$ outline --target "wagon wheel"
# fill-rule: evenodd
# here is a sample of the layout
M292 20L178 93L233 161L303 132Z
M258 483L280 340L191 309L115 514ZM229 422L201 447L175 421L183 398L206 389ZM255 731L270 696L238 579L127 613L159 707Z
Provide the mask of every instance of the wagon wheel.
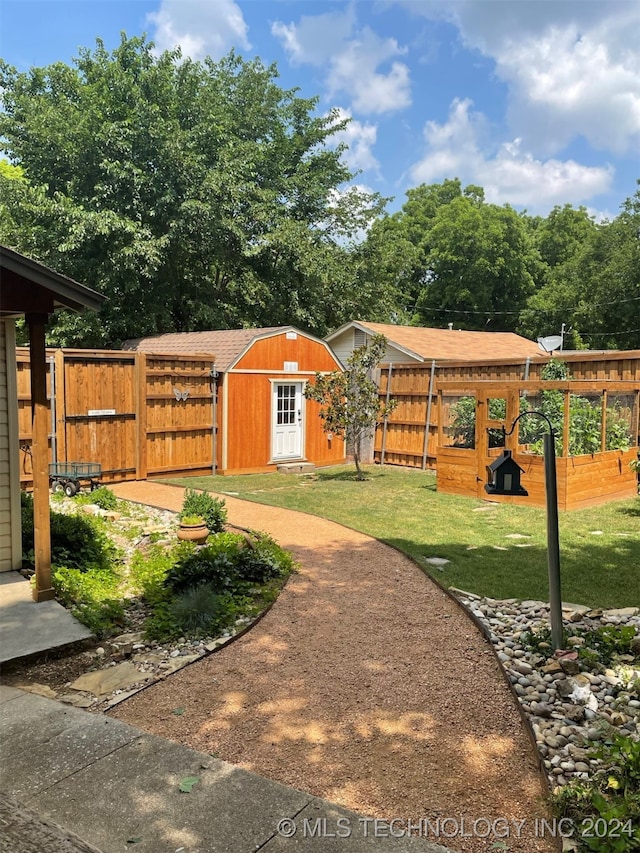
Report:
M53 480L51 489L54 494L62 494L65 490L63 482L59 480Z
M74 497L79 489L79 484L75 481L69 479L64 486L64 491L67 497Z

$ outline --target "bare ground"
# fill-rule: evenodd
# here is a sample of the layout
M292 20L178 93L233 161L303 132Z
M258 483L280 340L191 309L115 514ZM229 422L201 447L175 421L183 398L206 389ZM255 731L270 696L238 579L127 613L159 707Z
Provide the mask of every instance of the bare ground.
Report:
M488 851L499 836L484 837L487 821L509 820L508 850L529 853L556 849L550 838L535 838L535 819L548 817L536 754L491 647L462 610L409 559L371 538L325 520L290 511L226 498L230 523L268 532L284 547L292 551L301 565L267 615L249 632L230 645L127 700L110 712L114 717L370 816L408 820L466 818L466 833L476 820L477 834L440 839L447 847L462 851ZM113 487L119 497L176 510L182 506L182 489L151 483L129 483Z

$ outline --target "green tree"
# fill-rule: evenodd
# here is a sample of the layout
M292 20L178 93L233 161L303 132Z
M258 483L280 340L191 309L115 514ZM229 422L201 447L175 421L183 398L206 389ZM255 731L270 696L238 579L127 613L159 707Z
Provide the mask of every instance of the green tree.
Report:
M486 328L491 331L512 331L517 320L517 311L522 308L535 286L533 273L536 267L537 255L521 218L513 209L484 203L480 195L467 194L438 209L429 236L430 249L427 257L424 284L418 302L421 320L427 325L442 324L443 311L461 312L468 311L468 315L453 313L457 325L464 328Z
M530 298L520 316L519 331L531 337L560 331L562 322L566 324L565 348L623 349L640 347L640 191L623 203L620 214L612 220L596 224L582 207L576 211L569 206L554 209L545 222L538 225L536 236L545 267L542 285Z
M358 480L365 480L360 463L360 452L361 442L372 435L379 423L393 411L396 405L395 401L390 401L388 405L380 401L378 386L372 376L372 371L377 367L386 349L386 337L376 334L369 344L354 350L348 359L345 371L334 371L328 374L316 373L315 384L308 384L305 389L305 397L320 404L319 415L323 423L323 431L344 439L353 454Z
M369 231L366 249L368 269L379 283L387 298L395 298L395 318L401 321L440 326L450 319L463 328L488 328L492 330L510 330L515 327L518 312L535 288L540 263L530 230L521 216L509 207L486 204L482 187L471 185L463 189L459 179L409 190L402 210L377 222Z
M9 213L0 220L0 238L110 297L96 318L60 316L51 338L61 344L113 345L128 337L161 332L290 322L319 333L346 318L342 305L358 304L351 248L360 230L382 211L383 202L378 195L341 189L353 177L342 160L343 146L329 146L332 135L346 126L334 114L316 115L317 98L306 99L277 85L277 68L230 54L219 62L183 59L178 50L155 55L152 43L123 35L120 45L110 54L99 39L95 51L82 50L72 66L60 63L22 73L0 64L0 136L12 163L24 170L25 183L0 177L0 200Z

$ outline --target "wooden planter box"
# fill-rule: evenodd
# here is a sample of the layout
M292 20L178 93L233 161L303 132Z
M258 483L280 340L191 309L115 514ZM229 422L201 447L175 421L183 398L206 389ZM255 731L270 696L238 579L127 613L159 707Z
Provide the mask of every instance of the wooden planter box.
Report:
M558 508L564 511L602 504L612 500L631 498L638 494L638 475L629 464L639 456L637 444L626 450L606 450L606 427L602 428L601 451L592 454L568 456L570 395L580 394L601 395L603 410L602 423L606 424L607 395L622 394L632 402L629 429L631 435L638 436L638 382L608 382L604 380L597 383L568 381L548 382L444 382L439 388L438 411L437 486L438 491L500 502L545 507L544 457L528 452L526 445L518 445L515 433L506 437L506 448L512 451L513 457L523 470L521 483L529 494L525 496L488 495L484 487L487 481L487 466L502 454L503 447L489 448L489 429L494 434L504 426L508 432L520 412L520 402L525 393L529 395L535 410L535 395L546 390L560 390L565 396L564 433L556 437L557 446L561 453L556 459ZM472 395L476 398L475 446L471 448L447 446L443 426L446 420L447 398L453 399ZM489 403L493 399L505 400L506 415L503 421L488 418Z
M558 500L558 508L562 510L575 509L602 504L612 500L630 498L638 494L638 478L629 463L637 457L637 449L633 448L626 451L610 451L589 455L570 457L558 457L556 461ZM543 456L514 452L513 458L523 468L522 483L528 491L528 496L514 496L488 495L484 489L486 465L478 466L476 450L447 447L438 447L437 487L439 491L499 502L546 507ZM492 451L492 455L487 458L487 464L500 455L501 451Z

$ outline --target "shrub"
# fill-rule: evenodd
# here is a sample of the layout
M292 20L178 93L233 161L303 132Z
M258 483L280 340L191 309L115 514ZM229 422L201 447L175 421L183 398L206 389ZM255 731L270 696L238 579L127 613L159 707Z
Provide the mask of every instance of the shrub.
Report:
M122 601L121 578L110 570L104 569L82 572L70 567L57 567L52 574L52 581L58 599L69 608L74 616L85 625L99 638L118 632L124 623L124 609Z
M176 596L169 606L170 613L183 633L190 633L211 634L221 630L233 623L238 611L238 604L232 595L225 593L220 594L208 583L189 588Z
M252 532L249 546L245 546L240 552L238 562L238 570L241 576L245 580L261 584L274 577L288 576L294 569L295 565L292 555L279 546L271 537L263 533Z
M166 575L165 585L177 594L200 584L209 584L218 592L229 592L240 589L242 585L238 569L240 551L245 545L244 538L236 534L226 533L219 533L210 538L206 545L180 557Z
M51 555L52 565L74 568L82 572L95 569L108 570L119 558L118 551L105 533L103 522L98 518L60 513L50 509L51 533ZM23 566L34 567L34 538L33 497L22 491L21 498Z
M211 533L216 533L222 531L227 517L227 513L224 500L215 498L203 491L199 492L190 488L186 488L180 517L197 516L203 519Z
M554 796L553 802L554 808L559 817L571 820L576 830L574 837L579 851L597 851L601 853L629 853L640 849L640 740L616 732L592 752L592 757L600 759L602 767L594 779L587 782L575 782L561 788Z
M176 562L166 575L165 585L175 592L181 592L191 587L209 583L217 592L243 593L250 584L261 584L272 578L288 575L294 568L293 558L270 537L261 533L253 533L249 539L241 535L229 533L218 533L211 537L205 546L186 554Z
M115 494L108 488L104 486L101 486L90 493L90 502L98 506L104 510L114 510L118 507L119 502Z

